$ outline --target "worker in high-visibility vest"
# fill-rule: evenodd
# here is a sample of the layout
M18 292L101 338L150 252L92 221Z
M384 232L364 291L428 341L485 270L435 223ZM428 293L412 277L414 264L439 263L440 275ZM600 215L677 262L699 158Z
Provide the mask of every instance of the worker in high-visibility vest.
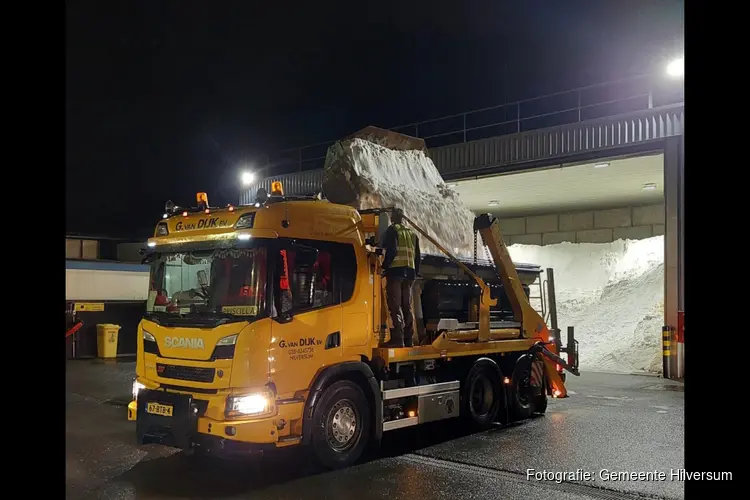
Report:
M393 324L390 341L383 347L409 347L413 346L414 328L414 316L412 312L412 289L419 270L420 256L419 241L417 236L408 228L403 225L403 214L400 209L394 209L392 213L392 224L387 230L384 236L383 246L386 251L383 266L386 279L386 287L387 303Z

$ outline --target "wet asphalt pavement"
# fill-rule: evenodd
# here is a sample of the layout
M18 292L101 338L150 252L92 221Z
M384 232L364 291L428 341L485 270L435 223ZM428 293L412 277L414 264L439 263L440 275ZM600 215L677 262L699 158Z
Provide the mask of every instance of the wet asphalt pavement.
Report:
M669 480L669 470L684 467L684 402L682 384L648 376L587 373L569 380L570 398L550 401L547 415L505 428L498 427L482 433L468 434L453 422L439 422L431 425L386 433L382 449L352 468L333 472L319 470L303 452L292 449L258 458L198 462L179 451L155 445L135 446L134 424L125 419L134 367L133 362L70 361L67 368L66 421L67 451L66 490L68 498L136 499L218 498L289 499L349 499L482 498L569 499L684 498L683 482ZM631 472L666 471L667 481L603 481L598 475L602 469ZM593 480L541 481L527 478L527 469L551 473L585 471L593 474Z

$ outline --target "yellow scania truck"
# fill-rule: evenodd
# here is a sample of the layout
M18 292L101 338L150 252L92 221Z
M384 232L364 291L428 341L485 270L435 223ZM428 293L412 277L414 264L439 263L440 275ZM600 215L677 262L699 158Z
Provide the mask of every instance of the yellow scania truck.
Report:
M546 410L547 397L566 397L563 369L577 375L576 348L571 339L563 349L558 333L530 303L530 285L541 282L541 268L512 264L496 221L490 214L477 217L474 226L494 261L481 262L458 259L448 253L423 256L414 309L421 326L415 347L379 348L389 337L379 238L388 222L387 210L360 211L316 197L285 196L278 181L268 193L261 190L254 205L211 208L205 193L199 193L197 208L179 208L170 202L149 243L144 260L152 269L147 311L138 328L136 376L127 418L134 420L139 443L156 442L197 453L238 452L307 445L322 464L335 469L355 462L367 446L379 443L384 432L447 418L461 418L476 428L522 419ZM412 223L420 236L443 248Z

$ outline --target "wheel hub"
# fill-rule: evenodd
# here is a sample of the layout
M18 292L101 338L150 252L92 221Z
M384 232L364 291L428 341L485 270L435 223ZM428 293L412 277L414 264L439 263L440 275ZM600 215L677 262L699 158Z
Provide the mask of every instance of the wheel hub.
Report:
M346 446L355 434L357 426L357 419L353 408L347 404L341 404L334 412L331 421L331 433L337 445L341 447Z

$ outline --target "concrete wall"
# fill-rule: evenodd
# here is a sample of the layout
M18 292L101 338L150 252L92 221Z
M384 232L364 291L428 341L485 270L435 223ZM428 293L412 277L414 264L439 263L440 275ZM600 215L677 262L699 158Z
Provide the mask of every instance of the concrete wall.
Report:
M665 209L663 204L559 213L508 218L500 218L500 227L507 244L547 245L564 242L581 243L606 243L622 239L631 239L636 240L664 234Z

